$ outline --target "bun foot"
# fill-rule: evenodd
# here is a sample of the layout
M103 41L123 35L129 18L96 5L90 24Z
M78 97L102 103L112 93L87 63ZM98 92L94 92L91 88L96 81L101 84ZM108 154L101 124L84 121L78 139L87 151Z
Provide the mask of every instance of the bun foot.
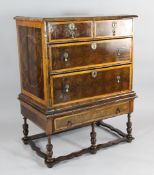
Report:
M54 165L54 164L53 160L49 162L46 158L45 161L45 163L48 168L52 168Z
M23 136L22 140L25 145L27 145L29 140L27 139L29 138L24 138Z
M96 154L97 151L96 148L90 148L90 153L92 154Z
M128 137L127 135L127 142L130 143L136 138L133 137Z

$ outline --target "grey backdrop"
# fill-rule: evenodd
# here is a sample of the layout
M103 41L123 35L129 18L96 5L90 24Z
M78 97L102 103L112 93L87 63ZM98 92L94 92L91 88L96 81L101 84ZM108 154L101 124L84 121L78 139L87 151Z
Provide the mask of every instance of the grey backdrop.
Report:
M99 174L120 175L118 174L152 175L154 172L154 148L153 150L154 142L154 106L153 108L154 100L154 21L154 4L152 0L145 1L143 0L131 0L127 1L121 0L63 0L12 0L0 0L0 168L1 174L41 174L52 174L56 175L61 174L78 174L89 173L89 175L96 173ZM114 15L125 14L135 14L139 15L139 18L135 20L135 27L134 82L134 89L137 93L139 97L135 103L135 110L133 120L134 123L133 130L136 140L131 144L122 144L109 149L102 150L97 154L93 156L89 155L83 156L77 159L59 164L52 169L48 169L44 166L43 161L32 152L28 146L24 146L19 139L22 135L22 128L21 130L22 119L20 113L19 103L17 100L17 96L20 91L19 76L15 21L13 19L14 16L37 16L35 17L75 16ZM79 149L85 145L89 144L88 126L80 131L73 131L64 135L63 134L53 139L55 152L62 153L75 149L75 150ZM109 120L109 122L114 124L120 128L125 129L125 124L126 120L123 116L117 119ZM98 131L98 139L108 139L106 133ZM32 133L40 130L30 123L31 131Z

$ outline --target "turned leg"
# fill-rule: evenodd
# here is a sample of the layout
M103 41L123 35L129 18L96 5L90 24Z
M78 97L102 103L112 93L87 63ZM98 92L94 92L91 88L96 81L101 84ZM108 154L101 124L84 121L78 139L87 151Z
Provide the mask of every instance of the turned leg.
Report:
M91 125L92 129L92 132L90 133L91 139L91 143L90 152L91 154L95 154L96 152L96 137L95 126L94 128L95 124L94 121Z
M54 160L52 156L53 156L53 145L51 143L51 135L48 135L48 144L46 145L46 149L47 149L45 162L47 165L47 166L51 168L53 165L54 164L52 164Z
M127 129L127 142L131 142L133 140L132 133L132 124L131 119L131 115L129 112L128 116Z
M24 143L24 144L28 144L28 136L29 130L28 129L27 118L26 117L22 118L24 119L23 130L24 137L22 139Z

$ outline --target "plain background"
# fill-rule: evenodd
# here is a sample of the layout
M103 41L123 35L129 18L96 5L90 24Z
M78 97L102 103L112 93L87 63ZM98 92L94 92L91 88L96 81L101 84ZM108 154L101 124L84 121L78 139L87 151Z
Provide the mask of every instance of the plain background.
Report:
M127 1L121 0L50 0L4 0L0 0L0 174L8 175L9 174L34 174L51 174L58 175L65 174L69 175L74 174L90 174L120 175L124 174L145 175L154 175L154 106L153 108L154 101L154 20L154 5L153 0L131 0ZM137 93L139 97L135 103L135 111L133 114L133 132L136 139L132 144L121 144L111 148L102 150L95 155L85 155L79 158L64 162L59 164L52 169L47 169L42 159L37 156L28 146L24 146L20 139L22 136L22 118L20 114L19 102L16 100L20 90L17 47L16 36L16 29L15 22L13 19L14 16L35 16L39 17L72 16L78 16L113 15L118 15L121 14L136 14L140 17L134 21L135 25L134 74L134 89ZM66 134L62 134L55 138L53 138L54 149L55 153L60 154L67 153L72 150L78 150L89 144L89 127L79 130L73 131ZM114 124L121 129L125 129L126 117L120 117L107 122ZM102 140L106 140L113 136L99 130L98 133L98 142ZM31 133L35 133L39 131L34 125L30 123L30 129ZM43 148L46 140L42 140L42 146Z

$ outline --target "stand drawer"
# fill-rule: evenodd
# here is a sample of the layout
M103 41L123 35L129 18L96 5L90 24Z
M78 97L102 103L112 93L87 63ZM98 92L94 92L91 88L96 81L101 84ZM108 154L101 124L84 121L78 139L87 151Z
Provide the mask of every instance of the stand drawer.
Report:
M54 121L54 130L56 131L68 129L81 125L87 124L95 121L102 120L106 118L112 117L117 115L126 114L124 113L129 113L130 107L130 103L129 101L127 102L119 103L106 106L100 107L96 109L91 109L84 112L79 113L68 116L56 118Z

